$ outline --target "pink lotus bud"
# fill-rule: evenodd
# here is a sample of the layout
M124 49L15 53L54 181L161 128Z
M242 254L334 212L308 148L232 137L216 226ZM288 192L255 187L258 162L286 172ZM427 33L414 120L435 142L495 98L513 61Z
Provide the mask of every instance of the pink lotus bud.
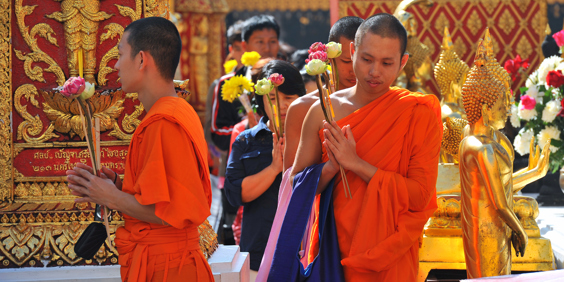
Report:
M85 80L81 77L70 77L64 84L60 93L65 96L71 98L75 98L83 92L85 88Z
M327 53L322 51L319 51L312 53L309 55L309 59L310 61L314 59L318 59L324 62L326 62L328 58Z
M562 31L560 31L552 35L552 36L556 42L558 46L559 47L560 47L564 46L564 30Z
M285 78L280 74L276 73L273 73L269 78L270 82L275 86L277 87L284 83Z
M536 105L536 101L533 97L526 95L525 95L521 97L521 102L520 109L523 110L523 109L528 110L534 109Z
M310 47L308 51L310 55L311 54L315 52L320 51L326 52L327 50L327 48L323 43L319 42L314 42Z

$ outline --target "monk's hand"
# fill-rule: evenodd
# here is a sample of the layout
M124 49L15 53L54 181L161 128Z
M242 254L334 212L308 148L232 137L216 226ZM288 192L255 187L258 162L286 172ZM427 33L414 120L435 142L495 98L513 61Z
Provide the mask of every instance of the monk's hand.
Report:
M283 163L284 141L284 137L278 139L276 133L273 133L273 143L272 158L272 162L270 166L271 169L277 174L283 171Z
M114 183L112 178L110 178L103 172L101 178L93 174L93 169L83 164L77 164L72 171L67 171L67 180L69 183L68 187L71 189L72 194L81 197L74 200L77 202L93 202L97 204L106 206L111 209L116 209L117 206L111 200L115 199L116 192L120 192Z
M361 162L358 161L358 156L356 150L356 143L349 124L340 129L335 121L329 123L324 120L324 129L325 143L326 149L330 152L337 163L337 169L339 164L348 170L354 170L354 166Z

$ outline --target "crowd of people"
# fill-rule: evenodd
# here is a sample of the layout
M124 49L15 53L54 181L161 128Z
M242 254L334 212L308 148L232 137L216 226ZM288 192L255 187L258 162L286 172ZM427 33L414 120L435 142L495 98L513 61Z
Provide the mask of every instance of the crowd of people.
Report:
M239 244L242 251L250 253L251 281L296 281L308 278L314 281L414 281L417 275L419 238L424 225L436 208L435 186L442 128L439 102L434 95L422 95L391 86L409 58L406 53L407 33L402 24L390 14L379 14L364 20L357 17L343 17L332 26L327 40L342 44L342 55L334 60L338 74L338 91L331 96L336 121L326 122L321 109L316 81L303 69L309 51L280 47L280 27L272 16L260 15L236 23L227 29L228 59L237 60L237 66L230 72L214 81L209 88L205 123L202 129L192 106L177 99L170 74L178 64L181 43L176 28L166 20L155 18L141 19L128 26L119 45L120 59L116 65L124 92L137 92L148 113L135 132L130 146L123 183L113 171L106 169L99 178L84 164L68 172L69 187L80 201L94 202L124 213L125 225L115 233L123 281L204 281L213 280L210 269L197 246L197 227L209 214L211 199L208 151L219 153L219 185L222 195L223 214L219 239L224 244ZM252 67L252 82L278 74L284 75L285 82L267 95L254 95L251 99L257 111L245 114L239 101L228 102L222 99L222 87L228 79L248 72L241 60L243 53L257 51L262 59ZM275 133L274 114L267 105L277 100L279 105L280 124L284 130L280 137ZM340 169L344 169L351 193L348 198L344 191Z

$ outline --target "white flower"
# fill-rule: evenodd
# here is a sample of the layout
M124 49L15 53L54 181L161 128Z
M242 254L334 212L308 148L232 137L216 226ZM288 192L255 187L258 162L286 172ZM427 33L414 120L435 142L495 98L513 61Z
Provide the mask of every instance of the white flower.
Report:
M560 140L560 136L561 132L557 127L553 126L546 126L546 128L540 131L537 137L538 139L538 145L542 148L552 139L556 140ZM558 150L558 147L551 145L550 148L551 152L554 153Z
M327 68L327 67L326 63L318 59L312 59L314 60L310 60L308 64L305 67L307 73L312 76L321 74L325 72Z
M264 95L270 93L274 87L274 86L270 81L268 78L264 78L260 80L259 80L255 86L256 91L254 92L259 95Z
M528 88L528 89L525 93L525 95L527 95L533 98L538 102L536 103L541 103L542 101L542 95L540 97L541 102L540 100L539 102L539 86L537 85L532 85L532 86ZM541 93L543 94L545 93Z
M518 108L515 104L512 104L511 107L511 114L510 121L513 127L515 128L519 128L520 126L520 121L518 113L519 113Z
M340 43L330 42L326 44L327 50L327 57L330 58L336 58L340 56L342 52L342 46Z
M89 83L90 82L85 82L85 86L84 91L80 94L79 98L84 100L88 99L93 96L93 95L95 92L95 84Z
M518 115L521 120L524 120L529 121L535 118L536 118L537 114L538 114L536 110L534 108L530 110L524 109L521 104L522 102L519 103L518 111Z
M551 99L546 105L542 113L542 119L543 121L548 123L552 122L560 111L561 109L561 105L560 101L552 100Z
M538 81L546 85L546 78L549 72L556 69L560 64L562 62L562 58L558 56L552 56L547 58L541 63L541 64L538 69Z
M534 85L538 84L538 70L536 70L530 74L526 81L525 86L529 88Z
M534 135L534 133L532 129L525 130L525 128L522 128L519 132L514 141L514 148L516 152L523 156L524 155L529 154L530 150L530 144L531 140Z

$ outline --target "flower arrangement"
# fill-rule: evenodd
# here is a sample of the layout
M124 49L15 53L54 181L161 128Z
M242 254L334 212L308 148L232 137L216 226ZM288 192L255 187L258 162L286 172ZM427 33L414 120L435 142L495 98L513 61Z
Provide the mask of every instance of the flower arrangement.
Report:
M235 98L238 98L245 110L250 120L255 118L254 114L249 115L250 113L254 113L248 94L252 92L252 86L255 84L251 82L251 71L253 66L262 58L258 52L253 51L251 52L245 52L242 56L241 63L247 67L245 76L239 75L233 77L226 81L222 87L222 99L231 103L233 102ZM226 72L229 66L230 68L229 61L224 64ZM233 70L236 66L235 64L232 68ZM256 119L252 123L256 124Z
M93 95L95 91L95 85L85 81L82 77L70 77L61 87L57 88L60 94L71 99L76 99L80 106L79 108L83 125L84 134L88 148L94 173L98 176L102 175L100 144L100 119L97 117L93 118L93 113L92 106L89 100ZM111 241L108 217L108 211L107 207L103 207L102 215L106 229L107 237ZM98 204L96 208L98 209Z
M274 123L274 128L278 139L282 137L283 133L283 128L281 124L280 110L279 112L280 106L278 96L278 86L284 83L284 77L280 74L274 73L268 78L264 78L258 81L255 87L255 93L258 95L268 95L274 88L276 92L275 97L276 105L273 105L271 99L267 99L274 119L272 122Z
M512 116L510 120L513 127L520 128L523 121L525 125L520 130L514 141L515 151L521 155L525 155L530 153L532 147L530 144L536 135L537 144L542 148L550 141L550 169L556 171L564 165L564 152L562 138L564 138L562 134L564 130L564 75L562 71L564 68L564 61L559 56L553 56L545 59L541 64L538 69L531 73L527 79L526 86L520 89L521 95L520 101L511 107Z
M327 122L332 122L335 116L331 102L330 95L338 89L338 74L334 59L342 54L342 48L341 44L333 42L326 43L326 45L320 42L315 42L310 47L308 51L309 55L307 60L305 68L308 74L315 77L319 95L320 104ZM340 172L343 180L345 192L345 197L352 197L344 169L340 165ZM326 83L326 87L323 86L321 79L322 74Z

